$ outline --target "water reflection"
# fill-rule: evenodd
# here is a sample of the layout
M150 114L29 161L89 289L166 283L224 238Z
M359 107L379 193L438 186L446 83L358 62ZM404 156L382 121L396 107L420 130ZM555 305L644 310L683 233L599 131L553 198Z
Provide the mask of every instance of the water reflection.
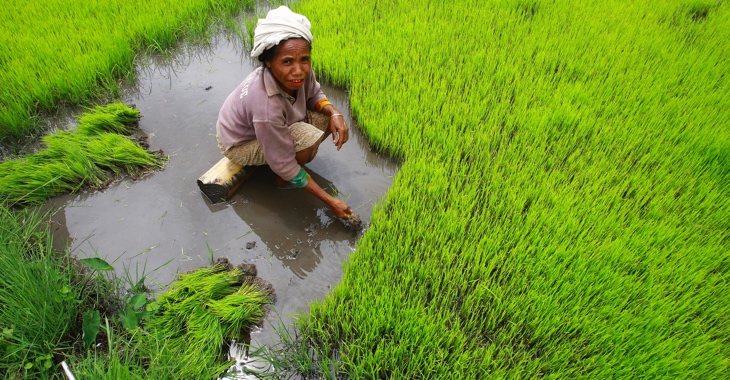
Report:
M273 184L275 175L268 167L260 167L239 190L233 200L233 208L238 216L249 225L274 257L301 279L314 271L326 252L321 252L322 241L343 242L354 248L357 231L347 228L345 224L334 217L326 206L318 199L301 189L283 190L275 188ZM331 193L337 193L337 190L332 183L311 169L307 171L322 188Z

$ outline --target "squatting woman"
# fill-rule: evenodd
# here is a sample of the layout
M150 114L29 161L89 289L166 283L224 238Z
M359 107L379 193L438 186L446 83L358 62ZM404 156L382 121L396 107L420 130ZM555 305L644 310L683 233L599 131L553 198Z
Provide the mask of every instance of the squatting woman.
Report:
M294 13L284 5L268 12L267 17L259 20L256 28L251 56L262 62L262 66L253 71L226 99L219 113L216 129L219 146L224 156L241 165L269 165L277 176L275 185L280 188L294 187L303 189L322 200L338 218L348 218L354 214L346 203L328 194L310 177L303 166L314 158L321 142L331 135L338 151L349 139L349 130L343 116L327 99L315 77L311 65L311 48L313 37L310 31L311 25L307 17Z

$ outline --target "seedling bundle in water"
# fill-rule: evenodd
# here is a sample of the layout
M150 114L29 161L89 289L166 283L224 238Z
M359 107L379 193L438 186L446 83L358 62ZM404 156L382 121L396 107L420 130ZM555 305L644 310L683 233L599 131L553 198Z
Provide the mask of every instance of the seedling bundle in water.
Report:
M114 103L104 107L97 107L80 117L74 131L60 131L42 138L45 148L26 157L0 163L0 200L12 204L39 204L54 196L69 192L73 193L86 186L101 186L114 175L125 173L135 175L150 167L159 168L164 164L164 158L146 150L128 137L137 129L136 124L140 116L140 111L120 103Z
M240 265L234 268L223 258L210 268L202 268L190 273L182 274L157 301L150 304L150 308L157 310L144 328L150 332L149 339L154 342L165 342L165 349L178 353L180 378L214 378L225 371L231 365L221 360L224 346L234 340L238 341L245 340L250 329L259 324L264 316L266 306L274 301L274 294L270 285L257 278L255 265Z

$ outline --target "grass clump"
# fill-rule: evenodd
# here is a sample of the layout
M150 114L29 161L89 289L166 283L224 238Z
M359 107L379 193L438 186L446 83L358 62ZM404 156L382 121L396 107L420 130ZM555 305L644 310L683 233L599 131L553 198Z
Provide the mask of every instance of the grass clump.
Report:
M118 175L124 173L135 175L149 168L160 168L165 161L163 157L147 151L129 138L118 133L128 134L132 133L140 116L140 112L121 103L114 103L104 107L97 107L79 118L76 131L59 131L42 139L44 149L22 158L10 160L0 163L0 200L8 204L39 204L51 197L65 193L73 193L86 186L100 186L111 178L111 174Z
M410 1L310 0L297 3L294 9L311 19L316 40L312 58L318 76L348 88L354 116L375 146L405 160L385 200L375 210L371 225L345 269L342 283L301 318L301 340L319 354L338 353L338 375L354 378L698 378L730 377L728 262L730 258L729 126L730 8L725 5L688 7L689 2L612 1L586 4L566 1ZM708 10L701 23L687 15L687 9ZM331 5L339 8L339 17L331 17Z

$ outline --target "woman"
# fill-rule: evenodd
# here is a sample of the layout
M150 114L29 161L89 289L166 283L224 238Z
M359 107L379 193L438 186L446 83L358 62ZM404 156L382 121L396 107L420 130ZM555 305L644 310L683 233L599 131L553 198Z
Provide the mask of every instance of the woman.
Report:
M224 156L241 165L261 165L268 164L277 175L275 186L282 188L302 188L322 200L338 218L348 219L353 213L346 203L328 194L308 175L303 166L314 158L320 143L331 134L338 151L348 141L349 131L343 116L327 99L316 80L311 67L311 45L313 38L310 29L311 25L306 17L295 13L284 5L274 10L269 11L265 19L260 19L255 30L254 44L251 56L264 63L248 76L226 99L220 111L216 127L219 145Z

